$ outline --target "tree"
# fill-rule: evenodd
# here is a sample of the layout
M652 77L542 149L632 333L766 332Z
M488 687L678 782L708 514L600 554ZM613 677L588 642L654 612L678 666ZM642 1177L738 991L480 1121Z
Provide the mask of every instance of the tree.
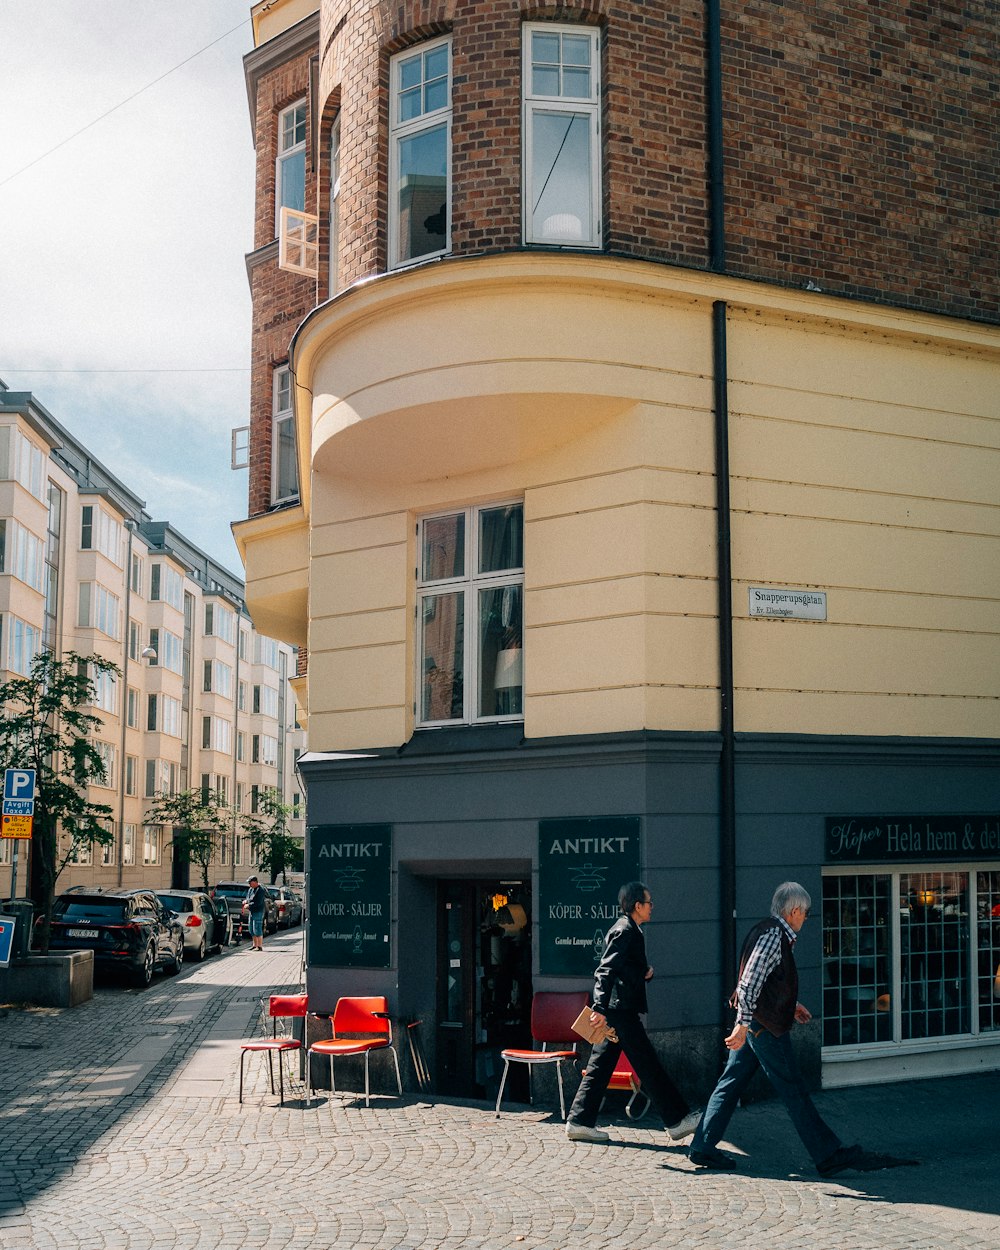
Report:
M223 833L231 825L231 810L220 792L192 788L175 794L158 793L146 815L147 823L173 827L173 836L170 844L174 849L175 861L198 864L201 869L203 891L209 891L209 866L215 858Z
M258 797L257 812L242 815L241 822L246 833L250 836L252 852L260 870L268 873L271 884L286 867L300 869L302 862L302 843L288 832L288 820L292 811L291 806L282 802L277 789L261 789Z
M32 661L28 676L10 678L0 686L0 766L36 770L36 792L31 843L29 893L41 917L38 946L43 954L48 952L56 881L67 864L85 847L114 845L111 807L88 798L88 786L105 781L105 765L93 737L103 724L101 717L86 708L95 702L97 675L121 673L117 666L95 654L86 657L70 651L61 659L48 651L39 651Z

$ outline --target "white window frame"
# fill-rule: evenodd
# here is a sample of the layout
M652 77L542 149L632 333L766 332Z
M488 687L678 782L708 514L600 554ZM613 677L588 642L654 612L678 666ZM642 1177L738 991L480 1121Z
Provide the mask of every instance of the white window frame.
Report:
M479 517L482 512L523 504L523 500L515 498L488 502L464 508L454 508L420 516L417 523L417 583L414 646L415 678L415 722L418 728L436 728L466 724L523 723L524 690L522 669L522 711L507 715L479 715L477 711L480 676L478 597L481 591L516 585L522 589L522 662L523 658L524 567L479 574ZM464 593L463 652L463 717L440 720L422 718L423 677L422 668L423 642L423 603L426 598L449 593ZM431 580L423 579L423 530L426 523L438 518L465 515L465 572L459 577Z
M340 231L339 205L341 165L341 116L339 110L332 123L330 134L330 187L328 293L331 297L337 293L339 277L339 253Z
M308 128L307 101L303 96L278 113L275 170L275 237L279 235L282 208L288 207L303 211L306 205L286 205L282 200L282 167L285 162L301 157L303 164L303 186L305 182L305 164L306 136ZM298 110L302 111L302 138L287 145L286 119ZM298 124L293 123L293 136Z
M271 496L272 505L299 498L298 463L293 394L293 379L288 364L274 368L272 379L272 441ZM295 481L293 490L279 494L278 488L282 455L282 434L286 424L291 430L291 454ZM287 393L287 407L284 401Z
M395 55L390 63L389 210L388 254L390 270L404 268L451 252L452 194L452 48L450 35L417 45ZM419 134L436 129L443 125L445 129L446 159L445 187L446 225L443 246L414 256L399 257L400 233L399 208L400 174L399 148L402 142ZM402 68L421 57L421 89L425 82L423 68L427 55L442 47L447 48L447 104L428 111L421 110L415 117L401 121L399 104L402 91Z
M602 245L602 159L600 125L601 92L600 33L596 27L543 23L524 23L522 35L522 95L523 99L522 132L523 153L522 168L522 230L525 244L599 249ZM533 202L539 193L532 180L534 119L536 113L561 113L586 117L589 121L591 153L590 185L591 219L589 233L581 222L581 237L569 237L565 234L547 234L533 227ZM532 35L537 34L584 37L591 41L591 80L589 97L562 94L552 95L534 92L532 69ZM560 59L560 83L564 63Z

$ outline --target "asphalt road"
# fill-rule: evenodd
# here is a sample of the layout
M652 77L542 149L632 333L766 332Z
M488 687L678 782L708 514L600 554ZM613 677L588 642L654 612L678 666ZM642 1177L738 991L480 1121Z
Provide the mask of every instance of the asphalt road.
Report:
M71 1010L0 1007L0 1245L5 1250L232 1250L238 1247L390 1250L602 1250L606 1247L782 1247L786 1250L996 1250L1000 1243L1000 1153L997 1146L1000 1073L823 1092L817 1104L844 1140L920 1160L920 1166L826 1180L817 1177L779 1104L759 1103L736 1113L728 1145L744 1163L736 1175L701 1172L650 1123L624 1120L619 1099L607 1121L614 1142L605 1147L567 1142L557 1110L512 1106L498 1121L487 1104L379 1094L368 1111L358 1095L321 1093L307 1109L297 1076L283 1109L269 1092L264 1060L252 1060L246 1102L238 1104L239 1039L253 1035L258 995L299 988L301 947L299 930L269 938L263 956L243 948L184 969L178 978L158 977L147 991L100 985L92 1002Z

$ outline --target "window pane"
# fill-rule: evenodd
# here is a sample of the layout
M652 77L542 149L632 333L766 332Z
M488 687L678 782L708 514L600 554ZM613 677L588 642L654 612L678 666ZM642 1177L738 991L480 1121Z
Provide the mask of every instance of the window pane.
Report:
M419 84L414 87L401 93L399 101L399 118L400 122L412 120L420 115L422 100L422 92Z
M447 184L447 125L440 125L398 141L399 176L397 205L399 229L398 260L402 261L443 250L446 242Z
M288 498L298 493L297 469L294 420L290 417L277 422L275 430L276 448L274 496L275 500Z
M892 1039L890 936L891 928L889 921L890 878L887 874L823 878L823 1045L851 1045Z
M282 159L280 163L280 184L279 205L299 211L304 211L305 205L305 151L301 151Z
M1000 1030L1000 872L979 872L977 881L978 935L978 962L977 981L980 1031L989 1032Z
M566 34L562 40L562 59L565 66L583 66L589 68L591 61L591 52L592 42L590 36Z
M480 682L478 716L521 715L523 700L522 627L522 587L518 584L479 591L479 640Z
M532 221L533 237L566 242L589 239L593 236L591 193L591 144L590 117L585 114L535 110L533 114L531 183L533 192Z
M465 576L465 514L427 519L422 524L422 579L427 582Z
M420 652L421 694L421 719L426 721L462 720L464 693L464 595L461 591L445 594L424 596L421 602L421 648Z
M400 86L404 91L415 86L419 86L422 78L422 55L418 54L401 61L399 66Z
M589 99L591 95L591 78L589 69L573 68L566 68L563 75L563 96L578 99Z
M560 42L559 35L539 32L532 32L532 60L535 65L546 64L552 66L558 66L560 59Z
M517 504L495 509L484 509L480 514L479 539L479 573L521 568L523 564L523 504Z
M968 1032L970 1028L968 981L968 874L960 872L901 873L900 882L902 1039L925 1038Z
M448 72L448 48L446 44L442 44L431 50L426 54L424 62L424 80L429 83L436 79L446 79Z
M425 88L424 111L429 112L446 107L448 103L448 79L444 77L429 82Z

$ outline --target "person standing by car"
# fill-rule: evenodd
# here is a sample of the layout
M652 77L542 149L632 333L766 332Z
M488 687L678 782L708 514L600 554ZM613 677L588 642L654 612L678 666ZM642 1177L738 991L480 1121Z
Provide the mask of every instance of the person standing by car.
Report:
M592 1024L611 1026L617 1039L606 1037L595 1045L569 1114L565 1132L570 1140L606 1144L609 1135L596 1127L597 1115L619 1056L623 1050L640 1080L643 1094L647 1096L661 1116L668 1134L676 1142L692 1134L701 1117L701 1109L692 1110L663 1068L639 1017L647 1011L646 983L653 977L653 969L647 962L642 926L651 918L653 903L647 885L634 880L622 886L617 897L621 916L606 934L603 956L595 972L595 986L590 1017Z
M249 888L246 897L252 941L252 950L263 951L263 930L267 897L265 889L260 885L257 876L252 876L248 881Z

